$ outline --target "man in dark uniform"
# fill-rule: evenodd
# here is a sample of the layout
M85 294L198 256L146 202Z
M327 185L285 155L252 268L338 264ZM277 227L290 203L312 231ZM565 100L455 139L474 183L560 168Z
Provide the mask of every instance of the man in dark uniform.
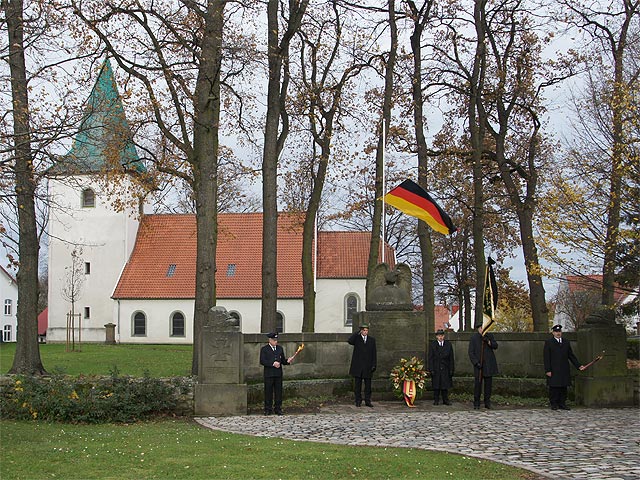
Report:
M448 396L448 389L452 387L452 377L454 373L454 353L451 342L445 340L445 333L443 329L436 332L436 340L431 342L428 354L428 368L431 374L432 385L434 394L434 405L439 405L440 394L442 394L442 401L444 405L451 405Z
M494 351L498 348L498 344L492 333L487 332L483 337L483 329L481 324L476 324L477 332L473 334L470 340L468 348L468 353L470 360L474 367L474 409L480 409L480 399L483 381L484 383L484 404L487 409L491 409L492 377L499 373Z
M366 324L362 324L359 328L359 332L355 333L348 338L348 343L354 346L349 374L353 376L355 380L355 385L354 389L355 395L355 405L360 408L362 401L362 387L363 379L365 384L364 393L365 405L369 407L373 407L371 400L371 386L372 376L377 366L377 355L375 339L368 335L370 327Z
M292 357L286 358L283 348L278 345L278 333L268 333L268 344L263 346L260 351L260 364L264 366L264 414L269 415L275 412L278 415L283 415L282 406L283 378L282 365L288 365L292 362Z
M584 370L585 368L578 360L572 351L570 343L567 339L562 339L562 326L558 324L552 327L552 333L553 337L545 341L543 353L544 357L544 365L549 393L550 408L553 410L571 410L566 404L567 392L567 388L571 383L569 360L578 370Z

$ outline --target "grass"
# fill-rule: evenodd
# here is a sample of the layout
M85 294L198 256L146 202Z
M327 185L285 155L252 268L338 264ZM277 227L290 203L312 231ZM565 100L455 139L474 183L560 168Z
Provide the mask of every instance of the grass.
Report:
M146 373L152 377L188 376L191 374L192 353L192 345L142 345L120 344L116 345L94 344L87 343L76 347L76 351L67 352L65 344L40 344L40 351L41 360L46 370L50 373L58 373L76 376L81 375L109 375L115 368L121 375L142 376ZM16 347L16 343L1 343L0 348L0 373L7 373L12 366Z
M344 446L237 435L205 429L189 419L183 418L128 424L53 424L44 422L0 420L0 442L2 449L0 464L0 479L35 479L54 478L77 479L117 479L126 478L149 479L242 479L353 478L370 479L397 478L534 479L536 475L520 469L460 455L411 449ZM116 370L122 375L164 377L190 375L192 347L169 345L114 345L84 344L77 351L67 352L64 344L41 344L40 351L43 364L50 373L62 373L70 375L107 375ZM4 373L11 368L16 344L0 344L0 370ZM317 398L286 399L285 408L306 410L322 400Z
M238 435L205 429L190 421L173 419L127 425L78 425L7 421L0 421L0 438L2 445L2 460L0 464L0 476L3 480L56 478L75 479L263 479L312 479L339 478L381 479L411 478L432 479L453 478L476 479L532 479L537 477L528 471L465 456L414 449L344 446Z

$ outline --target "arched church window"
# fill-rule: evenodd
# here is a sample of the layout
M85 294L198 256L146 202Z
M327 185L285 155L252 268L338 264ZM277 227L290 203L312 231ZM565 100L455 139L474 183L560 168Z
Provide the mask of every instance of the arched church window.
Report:
M354 293L350 293L345 296L344 305L345 309L344 310L345 315L344 318L344 326L351 326L353 323L353 318L355 314L359 311L359 296Z
M180 312L174 312L171 317L171 337L185 337L185 319L184 315Z
M276 314L276 332L281 334L284 330L284 318L283 314L279 311L277 311Z
M133 319L133 336L146 336L146 315L142 312L135 312Z
M87 188L82 191L82 207L86 208L95 207L95 193L91 188Z

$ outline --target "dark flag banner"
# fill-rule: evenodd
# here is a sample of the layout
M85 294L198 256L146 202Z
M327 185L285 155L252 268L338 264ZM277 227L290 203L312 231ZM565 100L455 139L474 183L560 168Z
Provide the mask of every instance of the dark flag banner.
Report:
M498 301L497 285L493 268L495 261L489 257L487 261L485 272L485 281L483 307L483 317L482 334L484 335L494 324L495 311Z
M406 180L383 196L385 202L407 214L418 218L424 221L432 228L437 231L446 235L453 233L457 230L449 217L423 188L411 180Z

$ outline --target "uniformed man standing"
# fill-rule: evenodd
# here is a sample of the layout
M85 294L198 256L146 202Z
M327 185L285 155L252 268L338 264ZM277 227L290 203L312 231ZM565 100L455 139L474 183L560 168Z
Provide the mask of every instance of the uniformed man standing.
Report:
M545 341L543 353L544 357L544 365L549 391L549 396L550 408L553 410L571 410L566 404L567 392L567 388L571 383L569 360L578 370L584 370L585 368L578 360L572 351L570 343L568 340L562 338L562 326L558 324L552 327L552 333L553 337Z
M260 351L260 364L264 366L264 414L269 415L275 412L278 415L282 415L283 379L282 365L289 365L292 361L292 357L287 358L282 347L278 345L278 335L276 332L267 334L268 340L268 344L263 346Z
M440 393L442 396L442 403L445 405L451 405L448 395L448 389L452 387L452 377L454 373L454 352L451 342L445 340L445 331L441 329L436 332L436 340L431 342L428 354L428 368L431 374L432 386L434 394L433 405L439 405Z
M355 333L348 338L348 343L354 346L349 374L353 376L355 381L354 389L355 397L355 405L360 408L362 401L362 386L363 380L365 385L364 390L364 395L365 405L372 408L371 398L372 390L371 385L373 373L376 369L377 365L377 354L375 338L368 335L369 331L369 327L366 323L359 326L359 332Z

